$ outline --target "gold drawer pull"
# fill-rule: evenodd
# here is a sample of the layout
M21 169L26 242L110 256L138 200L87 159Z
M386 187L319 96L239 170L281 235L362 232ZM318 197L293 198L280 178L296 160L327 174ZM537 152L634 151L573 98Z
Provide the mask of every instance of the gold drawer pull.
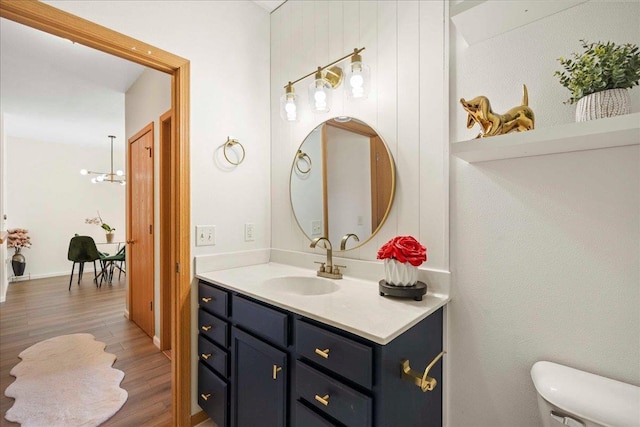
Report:
M282 369L282 367L278 367L278 366L274 364L273 367L273 376L272 374L273 380L277 380L277 373L281 371Z
M316 394L315 396L315 400L321 403L325 406L328 406L329 402L329 394L326 395L322 397Z
M321 350L317 348L315 349L315 353L322 357L326 359L328 359L329 355L329 349Z
M208 360L212 355L211 353L205 354L206 353L202 353L201 356L203 359Z
M210 330L211 328L212 330L212 326L202 326L201 329L206 332Z
M212 396L211 393L207 393L209 394L201 394L200 396L203 400L208 401L208 399Z
M210 297L202 297L201 299L203 302L208 303L212 301L212 298Z
M420 373L412 369L409 364L409 360L405 359L401 361L401 378L420 387L423 392L435 390L438 381L434 378L427 376L430 370L443 356L446 352L442 350L427 366L423 374Z

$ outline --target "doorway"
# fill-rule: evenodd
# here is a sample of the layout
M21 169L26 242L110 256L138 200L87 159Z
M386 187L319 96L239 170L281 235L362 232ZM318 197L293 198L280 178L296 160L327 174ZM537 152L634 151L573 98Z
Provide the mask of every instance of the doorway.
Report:
M191 410L190 323L191 312L190 301L191 274L190 267L190 235L189 152L189 83L190 65L188 60L40 2L26 2L19 0L0 0L0 16L90 47L172 75L173 145L170 170L161 167L160 176L168 178L175 202L170 213L171 247L166 262L176 268L171 276L171 309L175 325L172 329L171 339L173 351L172 363L172 425L177 426L186 426L191 424L190 414Z

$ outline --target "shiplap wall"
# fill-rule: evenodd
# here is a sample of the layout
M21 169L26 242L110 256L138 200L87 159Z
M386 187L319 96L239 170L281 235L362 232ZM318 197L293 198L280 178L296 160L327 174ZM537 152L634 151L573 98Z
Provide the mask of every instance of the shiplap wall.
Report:
M447 91L447 69L445 60L444 2L386 1L303 1L289 0L271 15L271 116L272 150L272 248L310 252L308 240L299 229L291 208L289 196L289 178L292 161L298 147L310 131L320 123L332 117L346 115L361 119L378 131L389 147L396 165L396 194L392 209L383 228L372 240L360 248L339 254L346 257L369 260L375 259L378 248L395 235L413 235L427 247L429 260L423 267L448 270L448 204ZM307 89L312 77L297 83L295 89L300 98L299 109L301 118L298 123L286 123L279 117L279 98L284 92L284 85L352 51L356 47L366 47L361 57L371 68L371 94L367 100L359 102L348 101L342 86L334 91L331 112L324 114L313 114L308 106Z

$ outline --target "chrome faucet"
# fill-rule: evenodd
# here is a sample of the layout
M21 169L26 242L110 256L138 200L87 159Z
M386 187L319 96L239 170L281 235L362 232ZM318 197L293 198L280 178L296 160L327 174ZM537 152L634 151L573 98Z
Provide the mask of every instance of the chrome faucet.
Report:
M342 274L339 267L346 268L346 266L336 265L334 267L332 260L332 248L331 243L328 238L324 237L320 237L313 239L310 245L311 248L315 248L317 244L321 241L325 241L325 248L327 252L327 258L326 262L315 262L321 264L317 272L317 276L334 279L342 279Z
M351 237L357 242L359 242L359 239L357 235L353 233L348 233L343 236L340 247L340 250L344 251L346 248L346 244L348 239Z

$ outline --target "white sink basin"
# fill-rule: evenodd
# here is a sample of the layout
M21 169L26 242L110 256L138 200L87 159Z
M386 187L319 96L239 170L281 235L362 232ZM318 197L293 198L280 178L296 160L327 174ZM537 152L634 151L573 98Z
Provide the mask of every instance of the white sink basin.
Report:
M266 280L264 283L269 289L285 293L303 296L310 296L327 294L332 293L338 290L339 286L331 280L317 277L301 276L283 276Z

